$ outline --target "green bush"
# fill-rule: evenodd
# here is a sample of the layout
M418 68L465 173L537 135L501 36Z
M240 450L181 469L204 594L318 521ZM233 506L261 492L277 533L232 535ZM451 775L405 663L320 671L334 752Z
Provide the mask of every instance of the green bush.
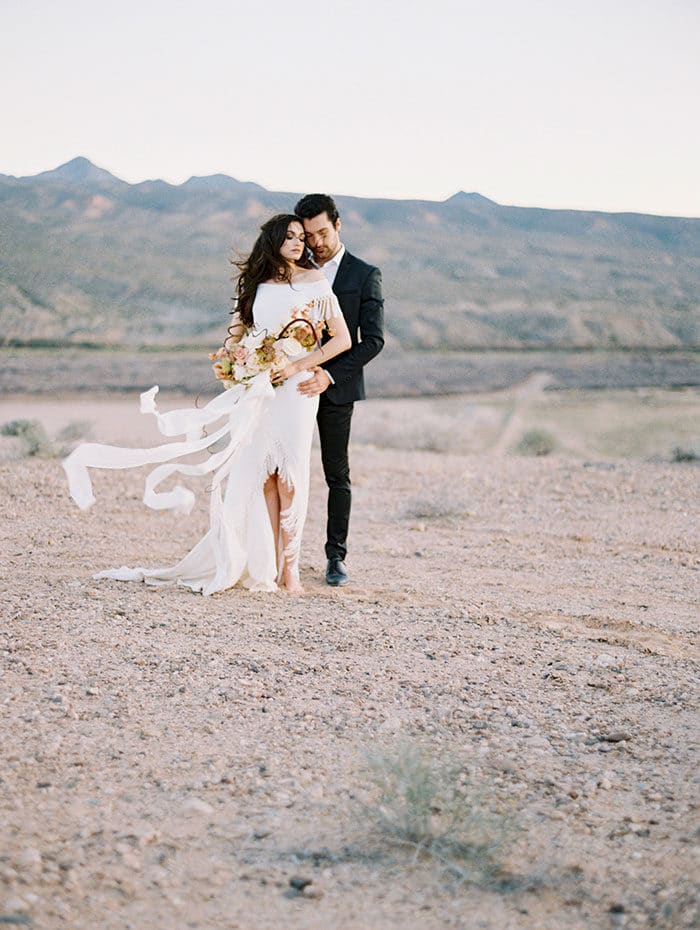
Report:
M0 427L0 435L16 437L21 442L21 453L23 457L63 457L69 453L77 440L89 437L91 433L91 424L86 421L73 421L69 423L57 434L56 439L59 443L52 441L41 422L37 420L20 419L7 422Z
M693 462L700 461L700 454L691 448L685 448L678 446L674 446L672 453L672 460L674 463Z
M516 448L521 455L540 456L548 455L554 451L556 447L556 439L548 432L539 428L534 428L525 432L518 442Z
M59 431L56 438L65 442L72 442L83 439L90 438L92 434L92 424L88 421L77 420L70 422Z
M29 457L36 456L49 457L54 454L53 446L41 422L37 420L20 420L7 421L0 429L1 435L17 437L21 443L23 455Z

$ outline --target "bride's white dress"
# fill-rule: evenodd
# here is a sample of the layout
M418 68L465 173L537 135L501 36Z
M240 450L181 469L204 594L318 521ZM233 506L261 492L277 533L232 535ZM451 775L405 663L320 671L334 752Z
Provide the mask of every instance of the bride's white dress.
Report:
M194 504L194 493L180 485L166 492L155 491L158 484L172 474L209 475L210 507L210 530L180 562L168 568L119 568L100 572L94 577L162 584L180 583L208 595L239 584L254 591L274 591L280 578L283 558L298 573L300 542L307 511L309 484L310 452L318 399L300 395L296 385L310 374L302 371L273 389L267 372L262 372L245 388L239 384L217 396L203 408L186 408L161 415L155 404L156 386L141 396L141 410L157 417L160 431L167 436L183 435L186 439L149 449L128 449L91 443L80 445L64 462L72 498L84 509L95 502L87 467L124 468L160 463L147 477L143 502L155 509L174 509L188 514ZM253 307L255 328L274 331L306 307L315 322L340 316L342 311L326 279L298 284L260 284ZM276 471L295 491L290 509L281 513L281 522L291 541L277 563L275 542L263 491L265 479ZM197 465L176 461L199 451L207 457ZM218 423L218 429L205 435L206 428ZM213 445L220 451L206 452Z

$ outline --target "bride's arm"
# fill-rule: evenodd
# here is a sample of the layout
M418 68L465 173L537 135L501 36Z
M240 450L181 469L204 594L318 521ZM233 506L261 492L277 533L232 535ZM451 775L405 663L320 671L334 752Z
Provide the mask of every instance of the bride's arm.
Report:
M351 337L345 320L342 314L332 316L332 326L335 334L322 346L286 366L283 370L275 373L272 377L273 383L280 383L290 377L302 371L309 370L323 364L351 347Z

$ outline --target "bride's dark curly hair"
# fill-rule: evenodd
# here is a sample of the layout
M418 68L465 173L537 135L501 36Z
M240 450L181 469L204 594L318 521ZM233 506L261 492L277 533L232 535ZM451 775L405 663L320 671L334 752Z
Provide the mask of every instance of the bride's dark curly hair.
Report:
M236 286L235 306L232 311L247 328L254 324L252 310L253 304L259 284L272 279L291 283L291 270L288 264L280 255L280 249L285 240L289 226L293 223L301 225L300 218L292 214L275 214L261 226L261 231L248 257L239 261L231 261L239 270ZM312 263L305 252L296 264L303 268L312 268Z

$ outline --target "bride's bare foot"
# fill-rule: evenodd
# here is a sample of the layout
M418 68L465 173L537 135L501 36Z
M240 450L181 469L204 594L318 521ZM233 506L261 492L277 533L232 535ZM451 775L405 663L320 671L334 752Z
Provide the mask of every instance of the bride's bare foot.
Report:
M305 591L298 578L294 573L285 571L283 574L283 586L287 594L297 596L304 595Z
M283 585L284 590L288 595L295 596L302 596L305 594L305 590L298 580L292 580L294 581L285 582Z

